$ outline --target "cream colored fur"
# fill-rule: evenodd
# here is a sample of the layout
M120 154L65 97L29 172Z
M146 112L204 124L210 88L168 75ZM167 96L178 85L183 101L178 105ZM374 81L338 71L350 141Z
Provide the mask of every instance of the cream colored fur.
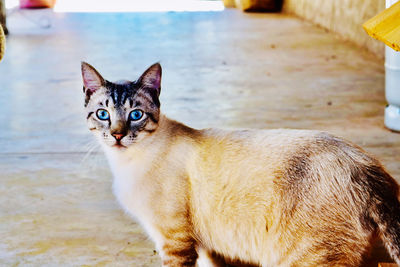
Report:
M187 224L187 217L178 215L189 207L194 236L201 241L199 248L203 248L199 261L204 261L206 266L212 264L205 250L216 251L226 257L263 264L263 266L276 266L282 261L278 241L280 233L275 232L276 228L266 229L278 215L272 208L277 201L273 186L275 171L280 168L286 157L303 142L312 139L316 133L311 131L277 130L251 131L240 131L232 132L212 129L199 131L194 134L184 135L185 128L177 127L177 123L161 115L158 130L152 135L125 150L118 149L105 145L103 146L114 176L113 189L118 200L125 210L140 222L155 242L158 250L162 254L165 241L161 230Z

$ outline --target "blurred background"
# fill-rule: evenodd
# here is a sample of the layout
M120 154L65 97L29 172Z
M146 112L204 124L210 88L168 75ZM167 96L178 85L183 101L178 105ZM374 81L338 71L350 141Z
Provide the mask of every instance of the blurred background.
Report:
M163 68L161 108L166 115L196 128L212 127L229 128L296 128L326 130L350 140L378 157L396 179L400 181L400 135L384 126L384 115L386 103L385 92L384 44L369 37L362 28L363 23L385 9L385 0L236 0L228 1L176 0L118 0L112 1L96 0L1 0L0 15L8 30L6 51L0 69L0 266L160 266L159 256L140 227L120 209L111 192L111 175L102 153L86 126L83 101L80 61L91 63L107 80L136 79L151 63L160 62Z

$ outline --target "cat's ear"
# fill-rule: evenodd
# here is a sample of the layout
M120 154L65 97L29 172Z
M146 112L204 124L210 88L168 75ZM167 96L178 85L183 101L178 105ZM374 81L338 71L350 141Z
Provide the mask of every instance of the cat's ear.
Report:
M105 84L105 80L103 78L97 71L94 67L89 64L85 62L82 62L81 65L82 75L84 88L84 92L87 94L88 93L92 94L93 93Z
M143 85L147 88L152 89L156 91L158 96L160 94L161 86L161 81L162 69L160 64L159 63L155 63L146 70L141 76L138 80L138 84L139 83Z

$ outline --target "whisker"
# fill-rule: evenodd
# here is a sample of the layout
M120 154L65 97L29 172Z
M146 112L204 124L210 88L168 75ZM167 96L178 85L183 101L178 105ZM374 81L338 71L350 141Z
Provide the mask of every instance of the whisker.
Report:
M90 141L92 142L87 144L88 148L86 153L81 160L82 163L87 161L90 155L91 156L93 153L94 155L93 151L100 146L96 141Z

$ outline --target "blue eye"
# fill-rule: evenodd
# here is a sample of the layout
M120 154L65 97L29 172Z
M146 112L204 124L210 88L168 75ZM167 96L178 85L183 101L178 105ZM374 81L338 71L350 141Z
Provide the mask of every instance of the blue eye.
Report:
M140 110L133 110L130 114L129 116L131 120L136 121L142 118L143 114L144 113Z
M101 120L108 120L110 117L109 112L104 109L98 109L96 113L97 117Z

